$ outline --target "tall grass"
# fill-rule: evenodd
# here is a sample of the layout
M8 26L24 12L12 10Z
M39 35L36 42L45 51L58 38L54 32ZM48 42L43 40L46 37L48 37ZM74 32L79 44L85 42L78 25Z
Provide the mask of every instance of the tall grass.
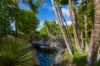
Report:
M31 50L31 49L28 48L28 44L29 46L28 42L20 39L16 39L10 36L10 37L5 38L1 41L0 46L0 66L33 66L36 62L35 61L37 60L34 60L33 53Z

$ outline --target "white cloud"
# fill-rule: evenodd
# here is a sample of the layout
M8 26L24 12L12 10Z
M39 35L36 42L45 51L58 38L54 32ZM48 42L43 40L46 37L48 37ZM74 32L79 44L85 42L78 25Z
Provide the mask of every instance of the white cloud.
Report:
M73 23L70 21L65 22L68 24L66 25L71 25Z
M42 20L41 22L40 20L40 25L38 26L42 27L44 23L44 20Z
M66 24L64 23L65 26L67 23L67 25L71 25L73 23L70 21L66 21Z
M69 10L66 8L62 8L62 12L64 16L70 16Z
M40 30L42 28L45 21L43 20L41 20L39 25L37 29L38 30Z
M54 8L47 3L44 3L43 6L43 8L48 9L50 11L54 10L52 9Z

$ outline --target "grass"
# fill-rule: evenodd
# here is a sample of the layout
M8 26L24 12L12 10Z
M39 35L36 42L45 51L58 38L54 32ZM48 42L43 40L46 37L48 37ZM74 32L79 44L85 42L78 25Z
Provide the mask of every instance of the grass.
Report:
M36 64L36 60L34 56L33 57L33 53L31 49L27 47L29 46L29 45L27 41L20 39L16 39L13 37L9 36L9 37L3 39L0 44L0 66L34 66L32 65Z

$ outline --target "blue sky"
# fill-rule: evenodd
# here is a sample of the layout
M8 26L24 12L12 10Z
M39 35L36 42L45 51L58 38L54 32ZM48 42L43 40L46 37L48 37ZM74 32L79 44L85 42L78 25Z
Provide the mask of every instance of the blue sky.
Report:
M45 3L44 3L40 6L38 10L39 12L37 15L37 16L39 19L40 20L54 20L55 19L55 15L52 7L51 0L45 0Z
M44 21L47 20L56 20L55 14L53 10L52 3L51 5L51 0L45 0L45 2L41 5L40 6L38 9L38 12L37 17L40 21L40 26L39 24L38 30L42 28L43 26ZM69 25L71 23L70 18L69 9L68 11L68 6L64 6L62 9L63 14L66 19L66 21ZM20 8L24 9L28 9L29 11L29 7L28 4L23 4L21 0L19 0L19 4Z

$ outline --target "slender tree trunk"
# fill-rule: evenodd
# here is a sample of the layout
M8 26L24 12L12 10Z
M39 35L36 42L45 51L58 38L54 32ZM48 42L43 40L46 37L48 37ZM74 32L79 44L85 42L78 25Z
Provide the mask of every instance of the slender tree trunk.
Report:
M84 42L83 35L83 31L81 31L81 39L82 49L84 49Z
M68 38L67 40L66 35L62 26L60 22L60 19L55 6L54 0L51 0L54 10L55 13L57 18L58 23L62 33L64 40L69 52L73 59L73 51L72 51L68 42Z
M68 26L64 17L62 13L61 7L59 5L59 12L61 17L61 21L65 30L65 32L67 36L66 36L68 40L68 42L71 46L72 47L72 44L71 38L68 31ZM74 52L74 49L72 48L73 49Z
M85 39L84 44L85 44L84 48L87 53L89 53L89 46L88 41L89 43L88 37L87 24L87 18L85 14L84 16L84 21L85 25L84 23L85 31Z
M100 0L94 0L94 23L92 32L91 36L90 45L93 45L91 47L92 49L90 57L88 66L93 66L95 61L96 61L99 47L100 45Z
M79 36L78 25L76 17L76 15L75 11L73 11L71 3L71 0L69 0L69 9L70 15L72 22L73 29L74 37L77 50L78 48L79 53L82 53L82 49L81 48ZM76 7L76 6L75 5L75 7Z
M87 22L86 17L84 14L84 20L85 26L84 24L85 28L85 40L86 38L85 42L85 46L87 44L88 40L87 36L88 36L87 28L87 24L86 20Z

